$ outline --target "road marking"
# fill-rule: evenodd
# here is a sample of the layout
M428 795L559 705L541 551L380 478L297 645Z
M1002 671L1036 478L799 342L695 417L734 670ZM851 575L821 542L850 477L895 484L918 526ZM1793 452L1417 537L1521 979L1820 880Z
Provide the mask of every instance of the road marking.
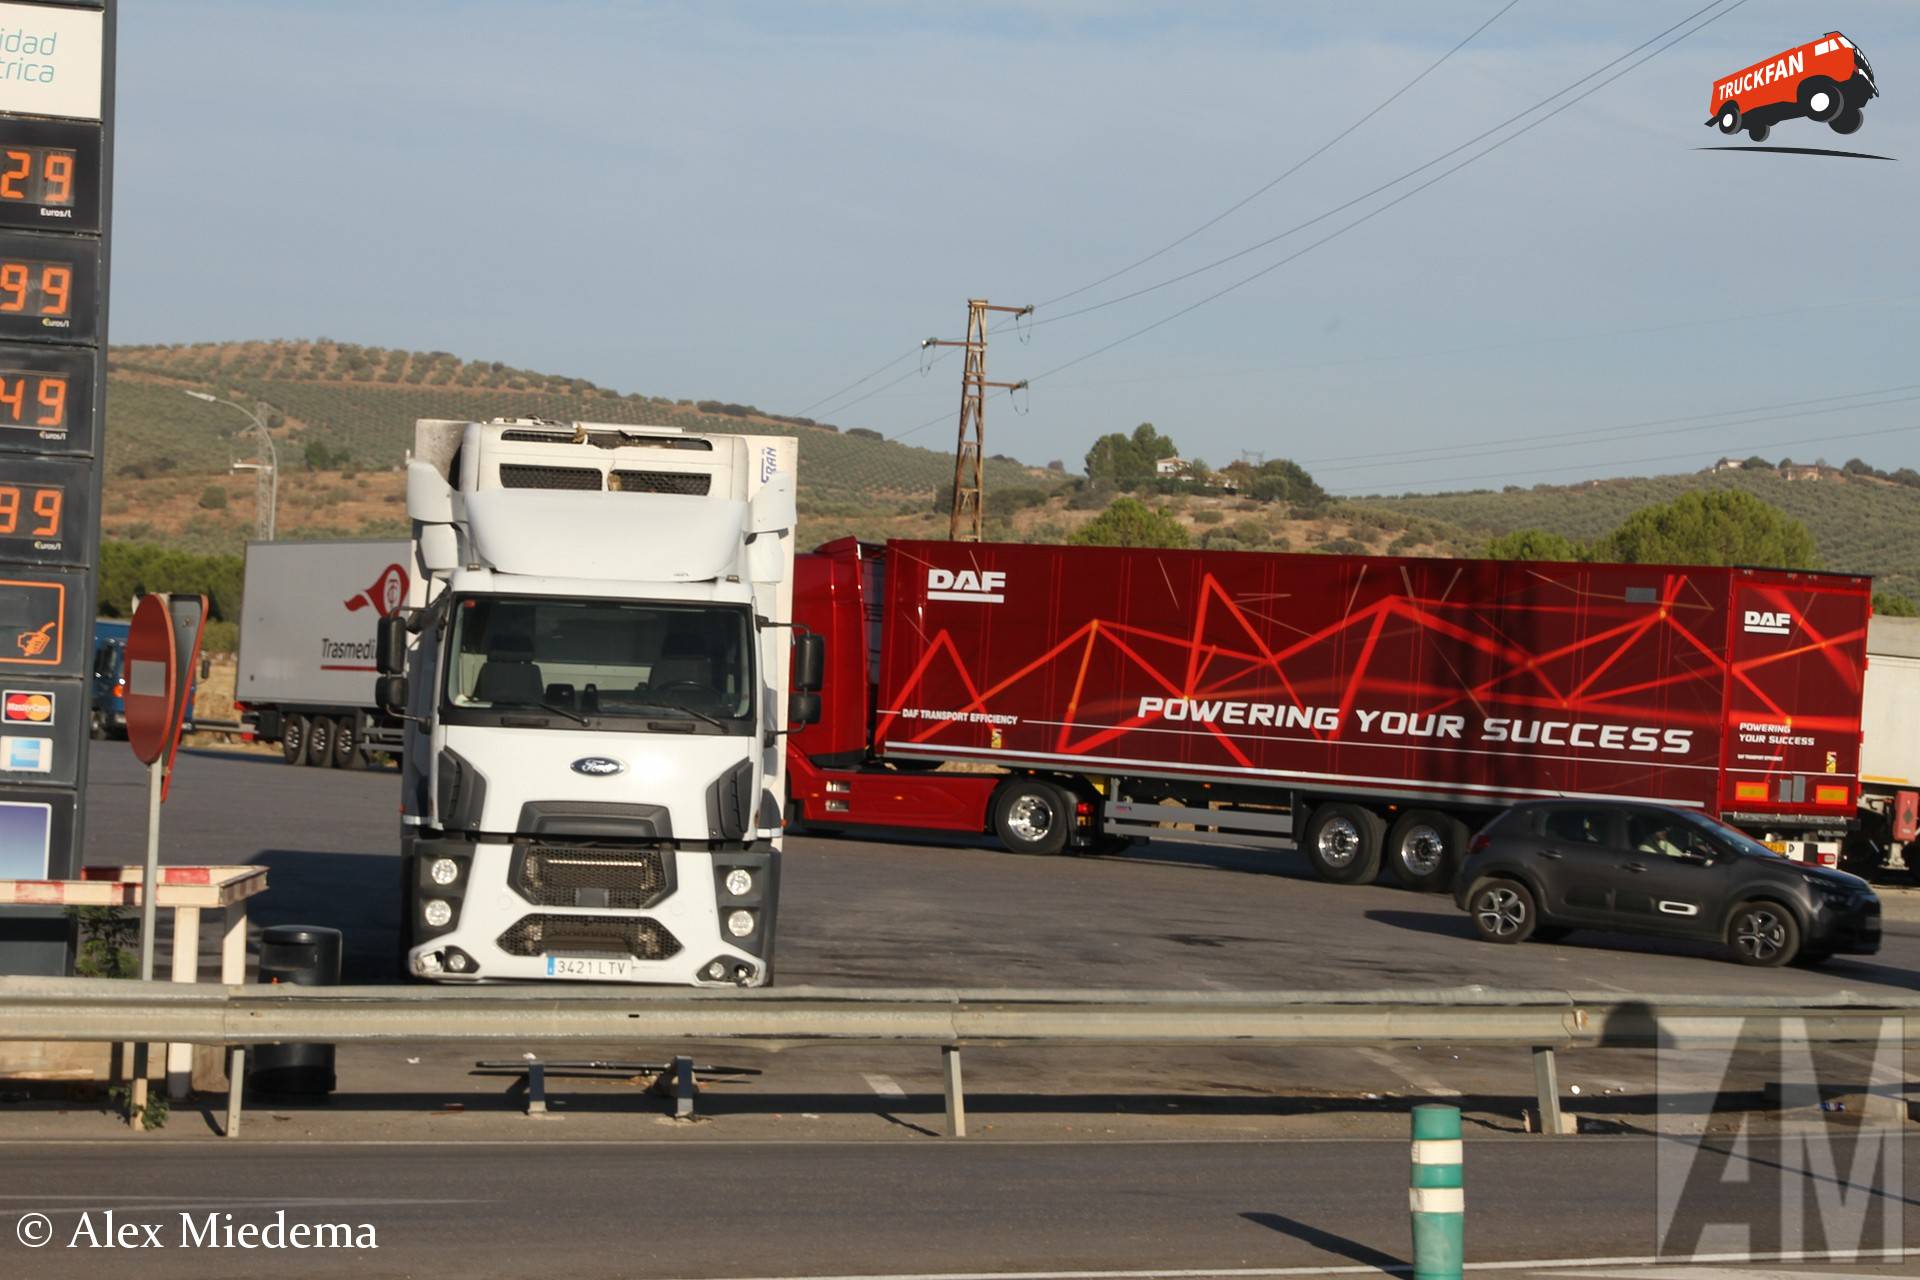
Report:
M1356 1051L1362 1056L1387 1069L1413 1088L1435 1097L1457 1097L1462 1096L1459 1090L1448 1087L1435 1078L1424 1073L1406 1068L1391 1054L1381 1049L1370 1047L1361 1047Z
M888 1098L902 1100L908 1096L905 1090L889 1076L876 1073L863 1073L864 1079L875 1094Z
M1884 1274L1797 1271L1735 1267L1666 1267L1645 1269L1562 1272L1557 1274L1570 1280L1577 1276L1582 1280L1886 1280Z
M874 1273L829 1276L736 1278L740 1280L1229 1280L1348 1275L1411 1274L1411 1263L1382 1266L1360 1265L1266 1268L1210 1268L1134 1270L1072 1270L1013 1272ZM1566 1258L1465 1264L1465 1271L1567 1270L1574 1268L1666 1265L1674 1276L1707 1276L1712 1280L1731 1280L1726 1275L1674 1268L1673 1263L1722 1263L1905 1260L1912 1252L1897 1249L1872 1251L1805 1251L1769 1254L1706 1254L1684 1258L1646 1256L1638 1257ZM1839 1275L1830 1280L1855 1280ZM1634 1276L1649 1276L1653 1273L1634 1272Z

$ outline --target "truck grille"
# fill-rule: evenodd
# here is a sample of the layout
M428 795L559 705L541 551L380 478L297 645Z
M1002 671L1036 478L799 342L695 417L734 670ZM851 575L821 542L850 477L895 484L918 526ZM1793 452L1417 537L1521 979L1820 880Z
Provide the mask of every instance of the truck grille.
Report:
M527 901L539 906L612 908L626 910L646 909L667 895L671 886L664 853L656 849L613 849L588 846L577 847L536 845L524 848L514 860L512 889Z
M526 957L552 952L627 957L642 960L664 960L680 952L681 943L655 920L616 917L537 914L525 916L501 934L496 943L505 954Z
M598 491L603 488L603 475L598 469L528 464L502 463L499 468L500 481L502 488L517 489L576 490Z
M616 469L611 474L609 487L620 491L705 496L710 492L711 477L708 473Z

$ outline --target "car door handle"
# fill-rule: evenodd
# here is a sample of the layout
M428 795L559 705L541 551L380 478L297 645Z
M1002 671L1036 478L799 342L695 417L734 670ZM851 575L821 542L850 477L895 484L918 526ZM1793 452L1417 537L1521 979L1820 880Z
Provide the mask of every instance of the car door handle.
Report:
M1636 873L1644 872L1647 868L1644 864L1636 862L1631 862L1624 864L1620 864L1627 870Z
M1543 859L1550 860L1558 860L1562 859L1564 855L1560 852L1549 850L1541 850L1540 855Z

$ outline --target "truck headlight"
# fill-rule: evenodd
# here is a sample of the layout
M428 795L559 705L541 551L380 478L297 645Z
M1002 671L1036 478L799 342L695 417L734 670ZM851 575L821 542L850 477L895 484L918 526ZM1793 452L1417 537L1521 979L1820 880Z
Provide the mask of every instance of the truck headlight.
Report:
M726 926L729 933L736 938L743 938L751 934L756 926L753 912L742 909L731 912L726 919Z
M429 869L430 876L434 883L443 886L450 886L457 880L459 873L459 866L452 858L442 857L432 862Z
M423 907L423 918L430 927L439 928L446 926L451 921L453 914L452 908L448 902L438 899L427 900Z
M737 868L730 871L725 878L725 887L730 896L743 897L752 891L753 879L751 872L743 868Z

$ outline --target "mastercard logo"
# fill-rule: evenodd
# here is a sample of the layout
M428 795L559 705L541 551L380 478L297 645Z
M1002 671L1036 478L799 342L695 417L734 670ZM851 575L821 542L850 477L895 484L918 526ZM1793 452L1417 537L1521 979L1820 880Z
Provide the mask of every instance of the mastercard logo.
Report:
M54 704L52 695L38 692L7 691L4 695L3 714L5 722L42 724L49 723L53 720Z

